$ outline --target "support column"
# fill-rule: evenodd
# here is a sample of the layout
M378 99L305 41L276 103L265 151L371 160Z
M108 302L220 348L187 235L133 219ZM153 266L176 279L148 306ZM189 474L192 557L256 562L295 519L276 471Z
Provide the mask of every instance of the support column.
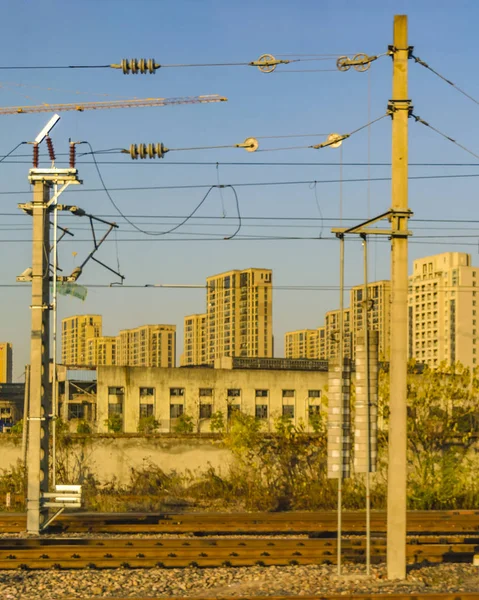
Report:
M28 416L28 447L27 460L28 464L27 479L27 531L37 535L47 516L47 510L41 510L40 503L41 492L48 492L49 452L49 416L51 412L51 390L49 372L49 262L50 242L49 237L50 227L47 204L50 196L49 184L43 181L34 182L32 207L33 227L32 254L32 285L31 330L30 389L30 398Z
M392 117L392 203L391 214L392 236L391 269L391 310L390 387L389 448L388 477L387 524L387 574L389 579L404 579L406 575L406 516L407 456L407 306L408 280L408 122L410 103L408 99L408 62L409 54L407 30L407 15L395 15L394 20L394 39L392 51L393 67L393 78L392 99L390 105Z

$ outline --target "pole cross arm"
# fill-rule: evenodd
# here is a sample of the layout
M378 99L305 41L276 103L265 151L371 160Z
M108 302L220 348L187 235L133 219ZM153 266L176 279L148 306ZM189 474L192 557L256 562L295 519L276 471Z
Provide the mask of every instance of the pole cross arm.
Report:
M335 234L338 238L342 237L346 234L373 235L384 235L392 237L402 236L401 237L412 235L412 232L408 230L400 230L396 223L392 223L398 219L411 217L413 213L410 209L404 210L400 210L390 209L390 210L352 227L346 228L332 228L331 232ZM391 229L368 228L368 226L387 218L392 224Z
M91 259L119 277L121 278L122 283L125 278L122 274L99 260L94 256L111 232L119 227L115 222L110 222L85 212L84 210L76 206L63 206L64 210L68 210L78 216L85 216L89 218L93 242L94 248L87 256L80 266L76 267L73 271L70 276L66 278L66 281L71 282L76 282L82 274L84 267ZM98 241L94 225L94 220L108 226L108 229Z

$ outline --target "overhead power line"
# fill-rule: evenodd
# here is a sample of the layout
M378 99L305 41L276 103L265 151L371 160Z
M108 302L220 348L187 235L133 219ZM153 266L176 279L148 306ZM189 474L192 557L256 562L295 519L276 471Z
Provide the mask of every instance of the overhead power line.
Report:
M182 63L160 64L153 59L123 59L120 63L116 64L74 65L6 65L0 66L0 70L58 70L81 69L121 69L125 74L148 73L152 74L157 70L164 68L192 68L215 67L235 67L240 66L267 67L298 62L305 62L331 60L337 58L341 54L309 55L287 55L292 57L278 60L269 54L263 54L258 60L237 62L188 63Z
M385 182L390 181L391 177L386 177L337 179L317 180L277 181L226 183L220 186L217 184L195 184L155 186L117 187L110 187L109 191L133 191L174 190L203 189L232 187L236 188L245 187L258 187L306 185L327 184L337 183L378 182ZM410 176L408 180L432 180L470 178L475 178L479 177L479 173L473 173L469 174L432 175L414 176ZM101 192L105 189L103 188L90 188L67 191L64 193L84 193ZM29 191L0 191L0 195L16 195L29 194Z
M22 145L26 144L26 142L20 142L11 150L5 155L0 158L0 163L4 161L5 159L11 155Z
M451 142L455 145L462 149L476 158L479 159L479 155L474 152L465 146L458 142L453 138L431 125L420 117L416 115L412 114L411 116L415 119L416 122L420 123L436 132L445 139Z
M201 200L190 214L185 217L180 223L166 230L159 232L145 230L139 227L127 217L123 213L113 199L105 183L99 167L92 147L90 143L86 142L91 151L92 158L104 191L113 206L120 216L136 230L141 233L148 236L164 236L172 233L179 229L183 225L187 223L189 219L195 215L195 214L204 203L212 190L217 187L222 188L230 188L234 194L238 219L238 226L234 233L230 236L225 237L225 239L232 239L237 235L241 228L241 216L238 196L236 191L232 185L227 185L217 186L219 185L210 186L208 190Z
M466 92L456 84L434 69L428 64L424 61L417 57L411 54L411 58L413 58L415 62L419 64L433 73L438 77L444 81L455 89L460 93L472 101L477 105L479 105L479 100L478 100Z

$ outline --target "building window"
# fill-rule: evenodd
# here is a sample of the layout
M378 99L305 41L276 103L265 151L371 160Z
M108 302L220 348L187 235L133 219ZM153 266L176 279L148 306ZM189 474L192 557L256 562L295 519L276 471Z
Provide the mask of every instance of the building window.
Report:
M121 415L123 414L123 407L122 403L109 403L108 408L108 413L109 417L116 414Z
M235 413L240 411L240 405L238 404L228 404L227 409L227 418L230 419L231 419L234 414Z
M255 417L258 419L267 419L268 417L268 406L263 404L257 404L255 408Z
M175 396L184 396L185 394L185 390L184 388L180 388L174 387L176 388L170 388L170 397Z
M180 417L184 412L184 405L182 404L170 404L170 419L175 419Z
M311 398L320 398L321 396L321 390L308 390L308 397Z
M80 403L68 403L68 419L84 419L84 405Z
M257 389L255 393L256 398L263 397L268 397L268 390L264 389Z
M294 405L288 405L284 404L282 408L282 413L283 417L294 419Z
M202 419L210 419L212 415L212 404L200 404L199 411L199 418Z
M282 392L282 397L285 398L294 398L295 394L295 390L289 389L283 389Z
M199 388L199 396L202 397L211 397L213 394L213 389L211 388Z
M237 397L241 396L241 390L236 388L232 388L234 389L228 389L227 392L227 396L230 397Z
M140 387L139 391L140 397L154 397L154 388L142 387Z
M110 395L114 395L118 396L120 395L124 395L124 388L122 387L108 387L108 394Z
M153 416L154 412L154 405L150 403L140 403L139 417L142 418Z

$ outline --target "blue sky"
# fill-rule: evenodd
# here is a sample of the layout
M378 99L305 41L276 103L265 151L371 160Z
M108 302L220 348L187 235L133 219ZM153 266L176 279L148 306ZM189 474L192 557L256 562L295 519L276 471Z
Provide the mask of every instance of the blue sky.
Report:
M382 54L392 42L393 15L400 12L409 16L409 39L417 55L478 99L477 28L479 5L474 2L417 1L413 2L253 1L232 2L207 0L164 2L160 0L4 1L0 32L2 47L0 66L112 64L126 57L153 57L159 64L249 62L268 52L276 56ZM340 151L328 148L250 153L237 149L171 152L161 161L133 161L126 155L99 156L101 172L109 188L196 185L274 182L307 181L301 185L237 186L242 217L269 217L253 223L246 219L239 235L316 237L310 240L223 240L235 230L234 218L236 211L232 190L213 190L197 215L216 219L195 220L167 238L150 238L132 230L109 202L88 156L77 165L84 184L62 198L64 203L77 204L93 214L108 215L120 225L117 242L106 243L98 257L116 268L118 259L127 284L165 283L202 284L210 274L253 266L273 268L276 286L338 286L338 243L326 240L331 227L339 224L340 184L320 182L339 178ZM258 137L351 131L384 114L391 94L391 58L382 57L365 73L335 71L335 59L298 62L266 75L251 67L161 69L154 75L125 76L119 70L0 70L0 106L144 97L169 97L219 94L228 97L228 103L73 113L65 112L52 135L57 153L66 152L69 138L89 141L94 149L127 148L131 143L162 142L169 148L232 145L250 136ZM479 220L475 178L410 179L410 206L414 214L410 259L449 250L470 252L478 265L479 239L475 223L453 224L450 219ZM61 296L58 317L87 312L103 314L105 335L146 323L175 323L178 327L178 346L181 351L183 315L205 310L205 290L89 288L86 302ZM345 141L342 148L343 178L387 178L383 181L342 182L343 218L361 219L386 211L390 204L389 167L365 164L390 161L391 123L385 119ZM0 165L1 238L0 285L15 284L15 277L31 264L30 219L17 209L17 203L29 201L30 147L24 146ZM410 60L410 94L416 114L479 154L477 122L479 107L425 69ZM161 231L177 221L164 217L186 215L198 204L208 188L110 191L119 208L140 226ZM322 325L324 312L338 306L337 290L302 291L277 289L274 294L275 353L282 356L284 331ZM477 174L478 160L411 119L410 124L410 161L425 163L470 163L474 166L410 166L410 176ZM29 354L29 286L1 289L0 339L14 343L16 378L20 376ZM33 139L50 114L0 116L0 156L10 151L17 143ZM62 215L61 224L71 226L76 236L62 245L60 264L68 273L89 250L87 223ZM389 245L385 241L371 244L370 279L389 278ZM360 246L352 241L347 247L346 283L353 286L362 281ZM260 140L260 150L320 143L325 136ZM96 264L90 266L79 281L85 285L109 284L115 278ZM260 165L264 162L312 162L314 166ZM210 238L216 232L218 241L187 241L192 235ZM178 165L173 162L206 162L210 165ZM327 71L297 72L304 69L332 69ZM443 219L444 223L426 223L430 219ZM467 238L443 237L464 234Z

